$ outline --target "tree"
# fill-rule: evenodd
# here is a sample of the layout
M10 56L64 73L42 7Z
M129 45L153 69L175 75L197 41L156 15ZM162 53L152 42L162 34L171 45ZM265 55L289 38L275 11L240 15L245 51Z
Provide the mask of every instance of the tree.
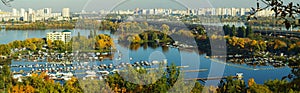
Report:
M67 93L77 93L82 92L84 91L80 88L79 81L76 79L78 78L72 77L71 80L69 80L64 84L65 90Z
M153 33L152 36L151 40L155 40L158 39L158 36L156 32L151 32Z
M230 34L231 38L233 36L237 36L237 33L235 25L232 25Z
M170 29L170 27L168 25L164 24L161 26L161 29L164 34L168 34L168 33Z
M274 92L277 93L285 92L286 93L291 89L289 88L288 87L288 82L285 80L281 80L275 79L277 80L269 80L264 83L264 85L268 86L269 89Z
M33 51L35 51L37 48L35 44L30 44L29 49Z
M231 31L231 29L229 25L228 24L223 26L223 30L225 35L230 35Z
M142 33L142 39L146 41L148 41L148 33L144 33L146 32Z
M0 90L2 90L3 88L4 92L8 92L13 85L12 84L12 78L9 66L5 65L2 67L4 68L0 68L1 72L0 73Z
M242 93L246 92L246 86L243 80L234 80L233 77L228 77L226 80L226 82L222 81L220 83L218 87L217 91L221 93Z
M246 30L244 26L240 27L238 27L238 32L237 30L238 35L236 36L241 37L243 38L246 37Z
M253 33L252 28L251 26L247 26L246 29L246 35L248 38L252 38L253 37Z
M256 18L255 14L266 9L271 9L275 14L275 18L277 18L285 21L281 22L286 26L286 29L290 29L292 25L293 25L296 18L300 12L300 5L292 2L288 2L288 3L282 1L284 0L257 0L257 3L256 8L253 8L252 6L252 11L248 17L247 19L250 20L252 18L256 19L257 21L257 16ZM265 5L261 5L261 3L263 4Z
M11 51L9 46L5 44L0 44L0 51L1 49L0 54L1 55L5 56L10 55L10 53Z
M275 51L277 49L281 50L280 49L287 47L287 44L283 41L276 39L274 42L274 47Z
M195 30L199 35L203 35L206 34L205 28L204 27L200 25L196 25L196 27L192 29Z
M132 35L132 39L131 42L134 43L140 43L141 41L141 39L139 35L134 35L133 37Z

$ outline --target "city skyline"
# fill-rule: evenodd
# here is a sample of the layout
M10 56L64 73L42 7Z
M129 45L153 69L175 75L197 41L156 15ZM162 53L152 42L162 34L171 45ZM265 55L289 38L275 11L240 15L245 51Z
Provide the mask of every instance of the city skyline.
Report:
M71 13L70 10L72 9L68 8L64 8L60 9L63 11L59 12L52 12L52 8L44 8L36 10L35 10L31 8L26 9L22 8L18 9L14 8L13 7L12 12L6 12L4 11L0 12L0 19L2 19L2 21L16 20L17 21L34 22L38 20L44 20L42 21L49 20L58 20L56 21L64 20L77 19L79 18L78 14L101 14L99 15L106 14L115 14L144 15L204 15L219 16L223 15L234 16L242 16L247 15L251 12L251 8L204 8L192 9L188 8L184 9L166 9L162 8L146 9L138 8L134 9L122 10L110 11L102 10L95 12L97 11L84 11ZM256 14L258 16L270 16L274 15L274 12L269 9L268 9L261 11Z
M76 3L72 0L62 0L64 1L58 0L33 0L29 2L30 1L24 0L20 0L16 1L13 1L11 4L12 8L4 5L0 5L0 9L5 11L10 10L13 8L29 8L38 9L46 7L52 8L54 9L52 10L57 12L62 10L60 9L67 7L71 9L73 9L69 11L74 12L78 12L82 10L90 11L107 10L112 10L113 8L120 9L133 9L138 7L141 8L165 8L180 9L188 7L191 8L232 8L230 7L237 8L246 8L255 7L256 5L256 0L222 0L222 2L219 1L221 0L162 0L164 1L156 0L150 0L152 1L146 0L108 0L110 1L104 0L76 0ZM285 0L285 2L298 2L300 1L292 0ZM124 1L123 4L119 2Z

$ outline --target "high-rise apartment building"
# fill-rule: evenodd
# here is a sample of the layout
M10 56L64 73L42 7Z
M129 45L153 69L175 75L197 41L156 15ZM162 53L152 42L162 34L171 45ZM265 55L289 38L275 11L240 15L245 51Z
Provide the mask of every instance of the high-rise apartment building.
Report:
M17 9L13 8L12 11L12 16L18 16L18 12Z
M25 16L25 10L26 9L22 8L20 10L20 16L23 17Z
M67 30L65 30L61 32L55 32L57 31L47 33L46 40L47 38L47 42L49 40L53 41L58 40L65 42L65 43L70 41L71 39L71 31Z
M68 8L63 8L62 11L62 16L65 17L70 17L70 9Z

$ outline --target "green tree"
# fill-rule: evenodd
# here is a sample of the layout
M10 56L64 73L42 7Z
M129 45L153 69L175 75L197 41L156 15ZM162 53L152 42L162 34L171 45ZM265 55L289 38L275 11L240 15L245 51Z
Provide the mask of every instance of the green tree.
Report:
M4 44L0 44L0 48L1 52L0 50L0 55L6 56L10 55L11 51L11 49L8 45Z
M232 25L230 34L231 38L233 36L237 36L237 33L235 25Z
M252 38L253 37L253 33L252 28L251 26L247 26L246 29L246 35L248 38Z
M239 37L243 37L242 38L246 37L246 30L244 26L240 27L238 27L237 34L238 32L237 36Z

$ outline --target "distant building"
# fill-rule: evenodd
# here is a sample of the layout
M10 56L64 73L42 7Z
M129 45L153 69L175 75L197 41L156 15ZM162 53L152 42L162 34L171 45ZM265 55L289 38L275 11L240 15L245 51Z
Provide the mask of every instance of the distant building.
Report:
M45 16L50 16L52 12L52 9L50 8L44 8L43 10L45 11L43 11Z
M46 36L47 42L49 40L53 41L58 40L65 42L65 43L70 41L71 39L71 31L67 30L65 30L61 32L55 32L57 31L47 33L47 38Z
M26 12L24 14L23 21L28 21L28 14L30 13Z
M20 10L20 16L23 17L25 16L25 10L26 9L22 8Z
M29 14L28 18L30 22L35 22L36 20L35 14L33 13L34 14Z
M17 9L13 8L12 11L12 16L18 16L18 12Z
M62 16L65 17L70 17L70 9L68 8L63 8L62 11Z
M30 8L28 10L28 14L33 14L34 12L34 10Z

